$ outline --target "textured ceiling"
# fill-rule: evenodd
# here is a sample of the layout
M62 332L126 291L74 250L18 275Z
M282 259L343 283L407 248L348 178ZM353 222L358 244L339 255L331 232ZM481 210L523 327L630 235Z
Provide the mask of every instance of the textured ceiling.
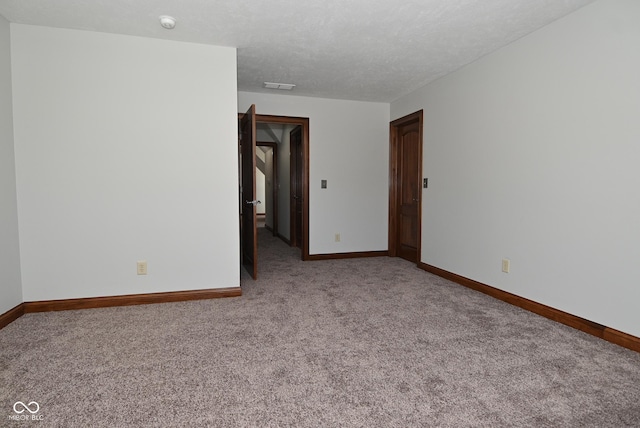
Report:
M11 22L142 36L234 47L238 47L238 90L262 92L274 91L261 88L264 81L297 84L291 94L371 101L390 102L593 1L588 0L267 0L0 0L0 13ZM168 31L159 26L158 15L173 15L178 21L176 29Z

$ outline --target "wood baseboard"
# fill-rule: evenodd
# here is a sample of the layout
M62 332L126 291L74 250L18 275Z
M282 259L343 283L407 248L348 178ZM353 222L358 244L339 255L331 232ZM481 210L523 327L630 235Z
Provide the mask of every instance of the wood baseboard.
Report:
M592 335L618 345L635 351L640 353L640 338L628 334L602 325L554 308L519 296L473 280L439 268L420 262L418 267L428 272L452 281L461 285L480 292L513 305Z
M20 303L20 304L11 309L3 314L0 315L0 330L6 326L20 317L25 313L24 308L24 303Z
M345 259L354 258L377 257L388 256L388 251L384 250L382 251L354 252L344 253L335 253L325 254L309 255L307 259L312 261L319 260Z
M242 296L242 291L240 287L230 287L228 288L195 290L157 293L112 296L85 298L41 301L25 302L18 305L5 313L0 315L0 330L26 313L83 309L102 308L107 307L162 303L219 298Z
M124 306L161 303L208 299L242 296L242 292L240 287L234 287L230 288L210 289L184 291L142 294L112 296L44 301L24 302L24 313L69 310L99 308L118 306Z

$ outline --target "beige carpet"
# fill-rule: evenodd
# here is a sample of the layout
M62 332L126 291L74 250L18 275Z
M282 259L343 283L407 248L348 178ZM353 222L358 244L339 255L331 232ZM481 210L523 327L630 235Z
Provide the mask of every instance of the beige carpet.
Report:
M640 427L640 355L435 277L400 259L380 258L311 262L299 262L297 252L260 230L260 278L256 283L243 274L243 298L25 315L0 332L0 426L80 427L173 426L256 427L262 426L341 427L613 427ZM14 403L37 401L39 421L15 421Z

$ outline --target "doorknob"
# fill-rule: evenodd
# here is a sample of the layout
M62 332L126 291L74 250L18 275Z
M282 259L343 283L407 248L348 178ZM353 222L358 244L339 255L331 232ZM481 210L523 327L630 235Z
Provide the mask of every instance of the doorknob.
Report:
M261 204L261 201L258 200L250 201L247 200L246 202L245 200L246 204L256 206L257 204Z

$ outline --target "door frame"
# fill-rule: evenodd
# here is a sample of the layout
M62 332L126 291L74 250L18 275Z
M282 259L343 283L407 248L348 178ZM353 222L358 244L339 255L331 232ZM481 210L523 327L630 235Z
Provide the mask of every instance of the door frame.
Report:
M398 234L400 207L399 209L401 180L400 171L400 157L399 132L400 128L411 123L418 122L419 126L418 166L420 173L420 191L418 197L418 216L417 265L421 264L422 224L422 208L423 154L423 110L420 110L390 122L390 151L389 155L390 163L389 190L389 220L388 243L388 252L390 257L397 257L399 241Z
M302 126L302 139L303 161L303 219L302 244L301 259L305 261L310 260L309 251L309 118L301 117L266 115L256 114L256 123L272 123L298 125ZM238 119L242 118L245 115L242 113L238 113Z

